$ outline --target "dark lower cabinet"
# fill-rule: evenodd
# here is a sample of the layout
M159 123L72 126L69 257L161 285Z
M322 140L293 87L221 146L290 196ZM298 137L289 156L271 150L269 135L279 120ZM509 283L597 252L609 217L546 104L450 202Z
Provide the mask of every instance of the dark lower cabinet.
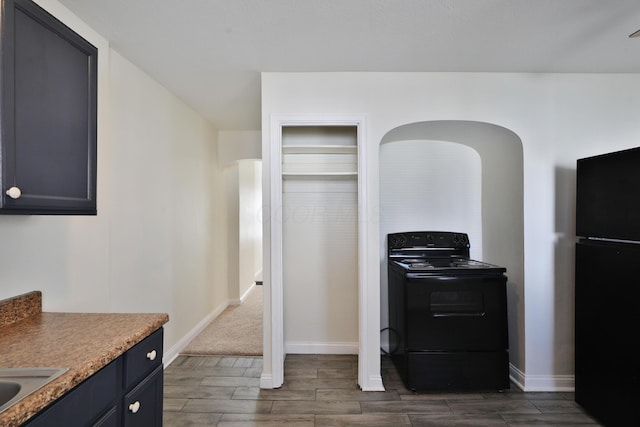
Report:
M29 427L49 427L53 426L78 427L92 426L109 427L162 427L163 393L163 368L162 363L163 329L162 327L95 374L86 380L25 424Z
M113 407L102 417L95 423L94 422L94 427L116 427L119 425L118 420L118 414L117 407Z
M32 421L26 424L31 427L74 426L87 426L94 425L95 420L116 408L119 384L118 378L119 364L115 361L102 369L63 397L52 406L45 410Z
M162 366L159 366L153 373L148 376L129 393L124 398L124 421L123 425L126 427L141 426L162 426L163 375Z

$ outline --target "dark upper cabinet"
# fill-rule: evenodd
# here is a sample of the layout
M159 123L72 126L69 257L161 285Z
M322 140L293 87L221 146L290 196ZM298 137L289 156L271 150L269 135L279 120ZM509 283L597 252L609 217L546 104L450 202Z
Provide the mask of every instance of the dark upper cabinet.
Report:
M54 17L30 0L0 0L2 2L0 76L2 93L0 99L0 169L0 214L73 214L96 215L97 117L97 49Z

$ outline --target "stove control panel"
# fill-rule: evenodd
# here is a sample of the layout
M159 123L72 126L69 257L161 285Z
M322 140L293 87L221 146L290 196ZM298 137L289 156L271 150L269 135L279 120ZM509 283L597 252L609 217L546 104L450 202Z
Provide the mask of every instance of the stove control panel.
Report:
M468 236L466 233L435 231L422 231L420 232L415 232L393 233L388 235L388 248L392 250L406 248L470 248Z

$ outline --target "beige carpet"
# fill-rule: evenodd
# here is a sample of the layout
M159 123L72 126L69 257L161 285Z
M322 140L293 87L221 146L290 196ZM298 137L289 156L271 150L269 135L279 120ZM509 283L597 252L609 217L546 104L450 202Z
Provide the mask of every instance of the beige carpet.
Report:
M192 355L226 355L249 356L262 356L263 292L263 286L254 286L253 290L241 305L229 306L198 335L190 342L182 353Z

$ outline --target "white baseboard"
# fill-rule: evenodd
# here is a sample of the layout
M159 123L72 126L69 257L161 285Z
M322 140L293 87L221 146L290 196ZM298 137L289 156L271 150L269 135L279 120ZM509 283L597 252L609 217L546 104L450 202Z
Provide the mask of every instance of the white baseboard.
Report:
M254 289L256 286L255 281L240 298L241 299L230 299L228 305L239 305L243 303Z
M359 350L359 346L357 342L351 343L346 343L342 342L332 343L302 342L285 342L285 352L288 354L352 354L357 355Z
M252 292L253 292L257 285L256 285L254 281L253 283L241 297L239 301L244 302Z
M274 386L273 377L271 374L265 374L263 373L260 378L260 383L259 385L261 389L269 389L278 388L281 386Z
M575 391L575 375L526 375L524 391L529 392L540 392L544 391L553 392L571 392Z
M515 366L513 364L509 363L509 375L511 382L512 382L518 386L521 390L524 390L525 378L524 373Z
M509 367L510 379L514 383L521 389L526 392L571 392L575 391L575 375L527 375L510 363Z
M217 317L228 307L229 303L228 302L220 305L206 316L193 328L175 344L167 351L164 352L163 363L165 367L169 366L196 336L199 334Z
M382 378L380 375L370 375L367 381L367 384L363 386L364 385L360 384L360 387L362 391L385 391L385 390Z

